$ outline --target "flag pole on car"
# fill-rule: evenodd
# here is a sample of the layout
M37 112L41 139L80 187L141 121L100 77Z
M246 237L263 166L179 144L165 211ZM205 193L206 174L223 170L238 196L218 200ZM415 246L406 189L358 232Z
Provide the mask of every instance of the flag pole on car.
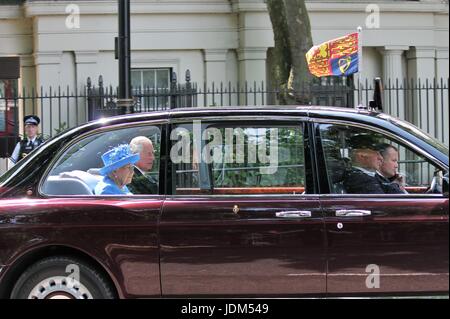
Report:
M363 57L362 50L362 27L360 26L359 25L357 29L358 33L358 71L357 69L358 77L358 107L362 107L362 61Z

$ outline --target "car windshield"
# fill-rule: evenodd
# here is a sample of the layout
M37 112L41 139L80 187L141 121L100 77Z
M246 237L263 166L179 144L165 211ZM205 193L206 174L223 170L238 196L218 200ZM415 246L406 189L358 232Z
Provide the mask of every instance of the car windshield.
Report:
M395 125L400 127L413 135L428 144L432 146L444 154L448 156L449 154L449 149L446 145L439 141L435 138L421 130L421 129L410 123L384 114L380 114L380 118L381 117L387 120Z
M6 181L18 170L23 166L26 161L20 161L12 167L3 174L0 177L0 186ZM67 129L50 138L45 140L45 143L46 145L60 136L66 133L70 129Z
M18 163L8 170L3 174L0 177L0 186L10 177L22 166L25 161L19 161Z

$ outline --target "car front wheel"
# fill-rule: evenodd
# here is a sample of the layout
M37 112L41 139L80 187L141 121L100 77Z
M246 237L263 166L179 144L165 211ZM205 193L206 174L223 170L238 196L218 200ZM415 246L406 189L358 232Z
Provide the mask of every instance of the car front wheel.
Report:
M94 268L86 263L77 259L69 257L51 257L43 259L29 267L20 277L14 287L11 294L11 298L16 299L111 299L115 297L111 286L103 275Z

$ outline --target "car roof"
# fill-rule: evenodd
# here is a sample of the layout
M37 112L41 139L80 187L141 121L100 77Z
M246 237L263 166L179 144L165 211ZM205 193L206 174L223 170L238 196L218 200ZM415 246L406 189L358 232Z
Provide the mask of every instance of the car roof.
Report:
M147 120L162 118L174 118L210 116L257 115L292 115L310 117L326 117L349 118L355 119L355 115L359 115L373 117L375 117L381 113L365 109L359 109L339 107L311 106L230 106L226 107L207 107L181 108L159 111L137 113L115 116L90 122L91 123L109 123L111 124L124 121Z

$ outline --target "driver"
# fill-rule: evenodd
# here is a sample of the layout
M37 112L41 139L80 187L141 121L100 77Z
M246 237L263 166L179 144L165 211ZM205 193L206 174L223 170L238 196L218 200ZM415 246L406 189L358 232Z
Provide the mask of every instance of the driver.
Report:
M383 159L378 150L378 144L376 139L369 135L363 134L359 134L351 137L349 142L352 149L351 153L352 167L350 171L346 173L343 182L344 187L346 192L350 194L384 194L385 192L380 182L376 177L376 173L380 168L381 163Z
M382 161L380 167L377 171L375 176L379 181L382 187L386 194L405 194L409 193L405 189L405 181L404 176L398 173L398 167L399 155L398 150L395 146L385 143L379 145L378 151L379 151L382 157Z

